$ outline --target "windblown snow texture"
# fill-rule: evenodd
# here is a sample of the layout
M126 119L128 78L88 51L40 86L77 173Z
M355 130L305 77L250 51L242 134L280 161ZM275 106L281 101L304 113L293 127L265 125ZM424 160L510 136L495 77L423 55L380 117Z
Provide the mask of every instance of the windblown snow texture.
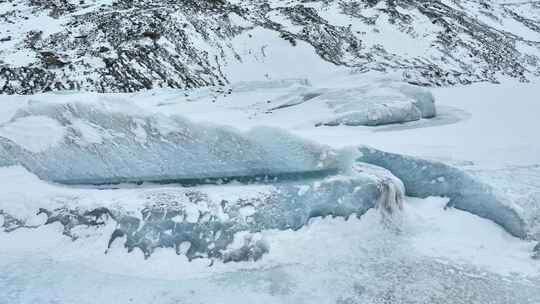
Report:
M450 198L449 206L464 210L491 220L500 225L512 235L522 238L528 237L528 228L525 222L518 212L503 198L498 196L495 189L475 179L466 173L454 167L442 163L401 155L384 152L368 147L360 147L359 151L363 154L357 160L385 168L390 171L404 183L407 195L424 198L431 196L442 196Z

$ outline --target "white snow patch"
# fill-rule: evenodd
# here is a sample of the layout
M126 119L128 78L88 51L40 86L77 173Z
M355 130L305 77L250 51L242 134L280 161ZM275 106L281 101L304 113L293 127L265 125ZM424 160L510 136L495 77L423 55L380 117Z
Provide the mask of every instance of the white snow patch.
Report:
M540 275L540 266L529 258L535 243L521 240L511 236L499 226L490 221L460 210L445 207L448 200L444 198L432 198L425 199L409 198L405 206L411 243L420 254L436 258L448 259L457 263L474 265L484 267L490 271L506 275L516 273L534 276Z
M81 139L83 144L99 144L103 142L102 134L98 128L90 123L79 119L73 119L71 126L76 129L81 135Z
M65 135L65 129L57 120L44 116L29 116L15 119L15 120L0 125L0 136L10 139L19 145L28 150L35 153L43 152L49 148L58 144L62 141Z

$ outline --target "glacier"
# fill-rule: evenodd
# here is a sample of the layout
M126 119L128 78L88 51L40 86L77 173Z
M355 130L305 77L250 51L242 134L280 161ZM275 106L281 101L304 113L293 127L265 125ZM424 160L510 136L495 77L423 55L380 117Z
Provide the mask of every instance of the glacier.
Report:
M379 132L387 127L314 127L314 123L334 116L321 97L333 90L354 91L349 83L340 88L311 87L306 81L244 83L231 92L159 90L127 95L77 93L70 92L11 98L20 102L5 102L0 112L1 159L0 186L0 298L10 303L133 302L182 302L267 303L300 302L341 303L538 303L538 239L530 236L531 209L520 210L513 199L499 195L501 181L485 184L486 178L470 173L482 166L455 167L438 162L384 152L357 145L367 143L385 150L433 157L421 147L454 143L447 134L431 125L434 133L418 130ZM69 159L83 168L72 167L71 178L84 175L86 169L96 173L92 179L61 179L64 150L93 156ZM147 156L159 150L186 171L165 174L159 159ZM185 165L184 157L190 149L197 151L212 149L214 157L208 163L194 157L199 162ZM205 139L227 133L226 145L198 145L195 135ZM511 179L532 181L531 176L514 170L506 173ZM279 126L322 144L312 143L272 127ZM256 170L248 165L230 174L237 162L253 160ZM412 99L431 103L432 94L422 95L417 91ZM453 163L478 160L451 153ZM272 167L264 165L267 157L282 160ZM522 234L524 229L528 241L514 237L505 231ZM210 97L217 93L230 96L213 102ZM273 120L269 127L250 129L255 124L264 125ZM263 113L290 100L292 104ZM461 136L454 128L462 123L444 127ZM489 111L471 112L474 119ZM369 89L375 97L390 91L383 89L379 93ZM429 133L420 140L412 132ZM126 154L132 148L143 156ZM227 123L239 129L214 125ZM153 174L143 174L142 164ZM537 203L531 195L530 206ZM530 173L531 167L519 169Z
M380 80L374 84L365 85L355 88L335 90L320 95L315 98L327 103L329 107L334 113L333 117L318 123L318 125L334 126L338 125L357 126L375 126L408 122L436 117L435 99L432 94L427 90L409 85L395 83L389 80Z
M192 103L205 107L207 103L213 106L216 93L211 89L200 89L192 91L169 91L133 94L130 99L112 94L95 95L70 92L38 95L28 98L20 97L3 100L8 109L0 118L0 166L21 165L44 180L75 184L100 184L150 181L195 183L218 176L223 179L246 179L272 177L289 179L301 174L324 175L338 170L341 157L330 149L292 136L278 128L254 127L244 132L239 132L231 128L204 123L195 123L175 114L189 111ZM228 96L249 109L258 109L249 116L265 115L273 119L278 115L289 116L304 112L304 121L316 124L376 125L398 123L436 116L434 99L429 91L388 80L380 80L351 87L337 88L312 87L308 80L289 80L239 83L231 86ZM261 105L260 95L274 97ZM321 107L321 111L304 111L306 107ZM222 108L236 107L220 101ZM172 100L165 104L155 101L162 99ZM162 94L162 98L155 98L156 93Z
M21 165L45 180L68 184L104 184L130 182L183 182L188 184L215 178L226 179L259 178L292 178L299 174L323 175L340 169L338 159L330 149L293 137L283 131L270 128L256 128L243 134L231 129L208 125L197 125L179 116L145 115L142 109L129 109L124 112L103 110L100 105L80 102L65 103L30 103L27 107L18 110L0 130L0 166ZM8 125L37 117L44 121L57 124L56 132L39 135L47 139L56 138L54 142L42 147L28 146L24 134L17 136L6 132ZM31 128L30 132L40 132Z
M115 224L107 247L111 247L117 238L123 238L128 252L139 248L147 258L158 248L169 248L192 259L203 257L232 261L257 260L269 250L264 243L250 237L236 249L229 248L238 233L252 234L268 230L299 230L313 218L331 216L348 218L352 215L360 216L376 206L384 215L385 224L391 225L395 216L402 207L405 190L401 182L385 169L354 162L356 151L349 149L337 150L301 139L279 129L262 127L243 132L230 128L191 122L180 116L145 112L142 108L108 101L101 104L90 101L66 101L61 99L53 102L30 101L7 118L0 128L0 168L7 177L2 182L7 188L34 187L36 194L5 193L0 201L0 214L3 230L9 232L60 223L63 234L75 240L81 236L76 232L83 227L102 227ZM231 199L224 193L230 184L239 195ZM40 133L41 142L29 141L26 134ZM35 220L35 213L46 220ZM12 128L14 124L25 128Z
M135 105L108 100L82 101L75 95L68 94L57 100L31 100L14 111L0 126L0 166L21 166L42 180L68 185L104 185L128 183L174 183L185 187L206 184L240 183L279 184L279 197L271 196L279 204L300 203L303 214L298 225L259 226L259 230L279 228L298 228L305 224L312 214L348 216L353 213L363 214L369 207L357 209L341 206L344 210L309 211L286 185L328 178L350 172L356 158L356 166L366 163L387 169L398 177L391 184L404 183L407 195L418 197L437 196L450 197L450 205L492 220L513 235L522 238L529 236L528 227L522 215L491 188L463 172L445 164L387 153L367 148L337 150L302 139L276 128L258 127L244 132L207 123L194 123L180 116L157 113ZM357 111L359 102L354 96L360 96L376 107L380 105L390 117L377 116L379 122L409 115L405 111L387 106L396 98L415 98L408 104L420 118L436 115L433 96L427 91L402 84L381 81L375 85L371 84L363 87L322 91L306 99L301 103L330 103L344 111ZM304 91L306 83L284 81L277 83L257 83L239 85L249 92L258 86L265 89L288 88ZM340 185L333 185L335 194L319 199L329 206L331 200L340 201L346 194L346 190L339 190ZM27 140L27 134L41 132L48 132L41 142ZM379 197L369 191L365 196L366 200L376 201ZM289 109L302 104L289 103L279 109ZM371 184L360 176L356 185ZM130 236L129 229L124 228L121 234ZM337 95L342 96L344 102L337 102ZM22 122L25 128L13 128ZM267 224L269 218L260 220ZM147 253L152 249L142 248ZM275 211L264 211L270 215ZM69 208L61 212L71 212Z
M283 85L289 84L290 88L287 92L270 101L273 106L266 110L272 112L283 111L294 112L293 108L304 113L310 115L310 109L316 108L320 111L313 117L316 126L335 126L339 125L356 126L375 126L404 123L424 119L434 118L437 114L434 97L429 90L395 81L393 78L373 77L368 82L359 78L359 83L352 86L343 85L334 87L327 87L321 86L311 87L308 81L292 87L289 82L279 83ZM246 82L242 87L245 94L247 87Z
M225 250L238 232L254 233L271 229L300 229L313 217L361 215L376 205L390 215L401 203L405 194L416 197L441 196L450 198L449 205L494 221L514 236L522 238L533 237L526 217L496 190L457 168L441 163L388 153L365 147L338 150L302 139L276 128L258 127L246 131L188 120L174 113L167 115L157 106L139 106L154 95L134 94L135 103L111 95L83 100L79 94L38 95L12 110L0 122L0 167L20 166L43 181L78 187L106 185L122 188L126 184L173 184L181 194L168 190L138 204L139 209L127 212L120 207L97 203L81 207L79 199L72 200L56 199L48 205L31 204L31 210L47 217L46 224L61 223L67 236L77 238L72 229L82 225L104 225L103 217L118 226L111 238L110 245L118 238L123 237L128 250L139 249L148 257L158 247L174 248L178 254L181 243L190 242L187 257L216 257L224 260L257 259L268 250L263 243L251 240L225 258ZM370 114L369 109L384 109L383 114L367 118L364 122L388 123L408 121L407 115L414 112L415 119L436 117L434 96L426 90L390 81L381 81L358 86L328 89L310 87L309 82L294 80L276 82L241 83L236 86L237 94L246 94L243 99L260 90L274 91L273 111L302 111L302 106L324 104L339 115ZM271 187L261 192L230 200L213 198L197 187L237 183L244 186L265 185ZM202 222L177 224L173 217L186 217L186 204L190 206L199 202L223 209L226 201L231 204L226 214L227 222L210 211ZM6 205L2 209L4 231L35 227ZM252 212L249 224L240 210ZM72 193L68 191L54 197L73 197ZM209 95L201 90L201 99Z
M524 217L512 203L497 193L496 189L476 179L469 174L455 167L439 162L408 156L385 152L369 147L364 146L359 148L361 155L357 160L385 168L389 170L404 183L407 195L424 198L431 196L441 196L450 198L448 206L457 208L491 220L501 226L509 233L520 238L526 238L530 236L529 229Z
M347 218L353 215L360 216L372 208L378 208L384 216L384 224L392 225L403 206L404 191L403 184L386 170L365 165L355 165L349 171L321 178L306 178L302 180L252 184L209 185L188 187L170 186L152 187L144 186L122 189L103 189L73 188L37 181L34 175L20 167L8 167L3 173L16 172L20 178L14 178L11 186L7 180L6 186L15 187L27 184L45 184L46 190L42 189L36 197L6 196L0 202L1 227L6 233L22 229L34 229L44 225L59 223L63 228L63 234L75 240L79 239L82 227L103 227L110 223L116 227L112 232L107 247L111 246L119 238L124 240L124 246L130 251L140 249L149 258L156 248L173 248L177 254L184 254L188 259L203 258L221 259L225 262L257 260L270 249L264 242L253 238L253 234L270 229L285 230L297 230L305 226L313 218L330 216ZM238 248L232 246L238 233L247 234ZM45 220L32 220L36 211L38 216L46 216ZM21 211L17 209L26 204L26 209Z
M0 232L0 239L4 242L0 254L0 283L5 287L0 290L0 297L9 303L33 303L50 302L63 303L149 303L199 302L204 303L258 303L309 302L313 300L325 304L348 303L452 303L537 304L540 295L537 278L528 279L519 275L500 273L497 269L511 268L523 260L515 257L516 251L506 251L513 243L504 241L495 226L468 213L455 210L449 212L441 209L432 226L426 228L424 219L414 216L407 220L401 233L395 233L382 228L377 217L379 213L373 209L359 219L353 217L346 221L340 218L318 219L298 231L267 231L259 238L253 235L252 242L263 241L272 249L256 262L225 263L215 260L211 267L208 259L195 259L190 262L183 256L176 256L173 250L156 250L149 259L144 260L138 250L128 255L117 242L104 256L102 243L106 243L106 238L86 237L77 241L55 239L56 225L49 225L30 232L23 230L8 234ZM478 224L470 227L472 233L460 237L476 241L462 247L475 256L493 261L495 269L472 263L468 259L456 261L424 254L416 249L410 235L420 237L431 236L442 254L453 251L444 241L453 236L447 221L453 211L460 216L453 223L467 225L473 219ZM528 259L529 274L538 269L538 262ZM513 254L510 260L519 262L504 263L506 254ZM434 200L427 200L425 206L433 205ZM501 241L496 247L487 245L494 242ZM23 249L9 250L17 245ZM480 231L483 238L473 235ZM85 232L97 232L91 227ZM415 205L414 201L407 201L408 205ZM443 242L435 242L438 236ZM38 234L33 240L29 236ZM245 238L240 237L241 245Z

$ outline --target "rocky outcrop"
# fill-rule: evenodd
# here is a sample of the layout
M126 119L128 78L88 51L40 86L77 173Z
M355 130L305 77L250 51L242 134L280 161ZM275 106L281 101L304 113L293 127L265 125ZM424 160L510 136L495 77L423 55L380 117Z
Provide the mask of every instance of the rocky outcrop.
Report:
M447 1L391 0L359 1L333 0L280 2L276 1L171 1L167 0L151 1L63 1L8 0L1 3L0 22L4 25L0 32L0 94L26 94L54 90L86 90L102 92L129 92L158 87L187 88L224 84L238 80L227 68L245 63L254 58L260 62L277 43L269 33L252 40L246 50L245 43L259 30L267 31L287 43L291 55L302 59L301 46L327 62L358 72L375 71L400 72L404 81L421 85L441 85L464 84L481 81L497 81L497 74L524 80L539 73L540 23L531 12L538 7L538 2L504 4L472 0Z

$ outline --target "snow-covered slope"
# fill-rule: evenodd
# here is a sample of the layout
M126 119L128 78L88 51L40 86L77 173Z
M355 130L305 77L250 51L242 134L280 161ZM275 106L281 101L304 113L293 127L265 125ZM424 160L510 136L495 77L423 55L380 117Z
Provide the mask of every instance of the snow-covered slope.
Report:
M502 74L524 80L539 73L540 24L538 3L534 1L519 2L464 0L426 1L422 0L390 1L386 0L372 1L279 1L275 0L253 1L154 1L94 0L78 1L62 0L48 1L8 0L0 2L0 92L26 94L52 90L78 89L105 92L126 92L159 87L191 88L245 80L278 79L294 77L313 77L333 71L347 70L354 72L379 71L396 72L407 82L425 85L441 85L497 80Z

